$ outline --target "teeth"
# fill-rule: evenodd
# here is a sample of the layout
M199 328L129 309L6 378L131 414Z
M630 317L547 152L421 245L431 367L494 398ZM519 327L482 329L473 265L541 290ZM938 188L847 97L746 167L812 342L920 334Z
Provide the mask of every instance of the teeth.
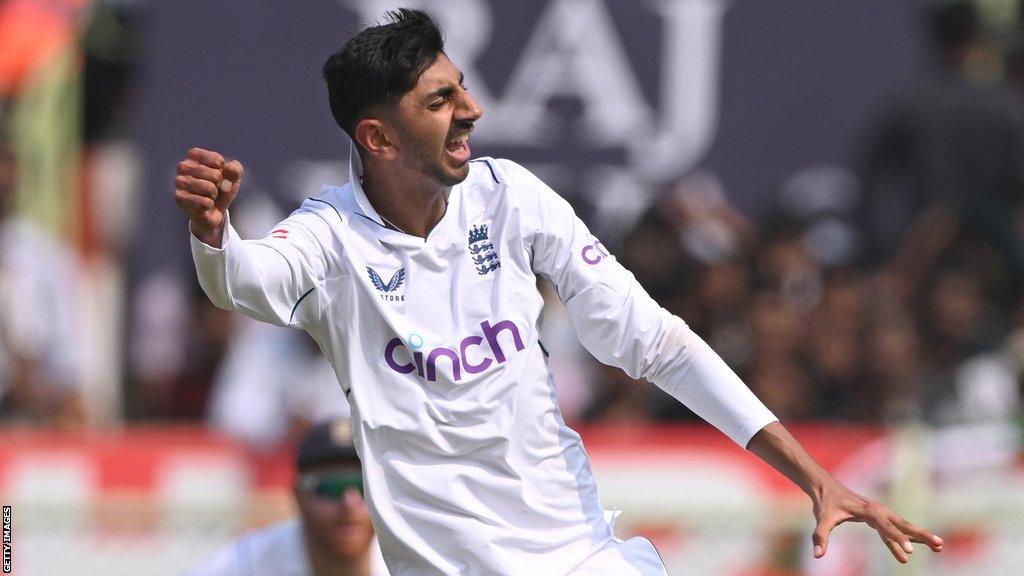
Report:
M468 142L469 136L469 132L462 135L449 140L448 143L451 144L460 143L464 143Z

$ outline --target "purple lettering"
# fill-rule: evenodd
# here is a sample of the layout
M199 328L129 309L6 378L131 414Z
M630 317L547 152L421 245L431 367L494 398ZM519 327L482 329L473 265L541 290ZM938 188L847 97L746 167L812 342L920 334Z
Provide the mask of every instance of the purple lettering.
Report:
M425 376L424 375L423 360L423 355L419 352L415 352L413 355L414 361L416 365L417 374L421 377Z
M486 321L482 322L480 325L495 358L499 364L505 362L506 358L501 348L497 338L498 334L503 330L507 330L511 333L515 343L517 352L525 349L521 337L517 328L513 322L505 320L492 326Z
M432 382L438 379L438 359L445 356L452 364L451 379L456 382L461 381L463 374L479 374L496 364L502 364L508 360L500 342L502 333L507 332L506 345L510 336L518 352L526 348L519 330L515 323L509 320L504 320L492 325L488 320L479 324L484 336L472 335L463 338L458 347L438 347L427 353L411 350L420 348L423 340L414 333L408 345L399 336L388 341L384 350L385 361L388 367L401 374L409 374L415 372L420 377ZM470 359L470 354L479 355L480 360L476 363ZM490 349L490 354L482 347L485 339ZM479 348L479 352L470 352L473 347ZM411 352L411 362L405 360Z
M406 348L405 347L401 339L396 337L388 342L385 349L385 359L388 366L397 372L404 374L411 373L415 368L411 363L399 364L394 357L394 353L398 347Z
M600 252L595 246L591 244L584 247L582 251L582 258L587 264L594 265L600 262L602 259ZM594 257L588 256L588 252L593 252L597 250L600 254Z
M427 361L427 365L426 376L428 381L436 381L436 359L441 356L448 357L451 361L453 368L453 380L457 382L461 380L461 372L459 356L455 351L447 348L436 348L430 352Z
M462 363L465 367L466 371L471 374L476 374L485 371L493 362L491 358L485 357L481 363L477 364L470 363L467 354L469 346L478 346L482 343L483 338L479 336L468 336L461 343L460 348Z

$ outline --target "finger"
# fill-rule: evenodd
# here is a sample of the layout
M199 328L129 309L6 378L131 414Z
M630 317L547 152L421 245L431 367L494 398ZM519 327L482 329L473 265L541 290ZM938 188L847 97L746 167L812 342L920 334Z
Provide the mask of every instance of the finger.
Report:
M182 190L194 194L207 197L214 200L218 197L218 189L216 184L208 180L199 179L189 175L179 175L175 177L175 186L176 190Z
M203 180L207 180L216 183L220 182L223 177L223 172L222 170L209 167L194 160L187 159L178 163L177 168L177 174L191 176Z
M178 206L190 214L200 214L209 209L212 209L215 205L213 200L207 196L199 195L183 190L178 189L175 194L175 200Z
M227 207L237 194L240 188L244 174L244 169L241 163L235 159L225 164L223 170L224 178L220 185L220 189L221 195L217 202L218 206Z
M828 540L831 532L840 522L835 518L830 516L826 517L823 516L819 521L812 535L812 542L814 546L814 557L819 558L823 557L827 551L828 545Z
M905 534L908 535L911 541L927 545L934 551L939 551L943 543L942 539L927 529L912 523L898 515L894 514L891 520L896 527Z
M237 160L233 160L226 163L223 168L223 177L233 182L240 184L244 173L244 169L241 163Z
M194 160L197 162L215 169L221 169L224 165L224 159L222 155L216 152L211 151L196 147L193 147L187 153L187 158Z
M875 528L884 539L894 542L897 545L907 554L912 554L914 550L909 537L905 534L894 524L890 520L885 519L878 524Z
M907 563L908 559L907 555L900 546L900 545L885 537L880 533L878 534L896 560L903 564Z

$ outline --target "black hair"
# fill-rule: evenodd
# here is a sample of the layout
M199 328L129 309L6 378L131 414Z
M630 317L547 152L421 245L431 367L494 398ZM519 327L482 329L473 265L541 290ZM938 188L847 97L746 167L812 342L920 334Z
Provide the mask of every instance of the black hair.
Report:
M932 3L926 11L927 23L932 40L936 48L943 54L950 54L971 44L981 38L981 29L980 16L977 8L972 0L945 0Z
M355 126L374 107L396 105L403 95L413 88L424 70L430 66L444 50L443 34L435 21L423 11L402 8L386 13L384 23L364 29L351 38L340 50L330 55L323 66L322 74L327 87L331 112L338 125L355 141Z

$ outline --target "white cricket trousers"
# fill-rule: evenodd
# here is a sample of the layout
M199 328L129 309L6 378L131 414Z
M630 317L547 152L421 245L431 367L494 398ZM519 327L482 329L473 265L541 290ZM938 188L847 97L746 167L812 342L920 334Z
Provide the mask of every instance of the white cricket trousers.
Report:
M566 575L568 576L667 576L667 572L658 552L650 541L642 537L635 537L625 541L614 538L608 542Z

